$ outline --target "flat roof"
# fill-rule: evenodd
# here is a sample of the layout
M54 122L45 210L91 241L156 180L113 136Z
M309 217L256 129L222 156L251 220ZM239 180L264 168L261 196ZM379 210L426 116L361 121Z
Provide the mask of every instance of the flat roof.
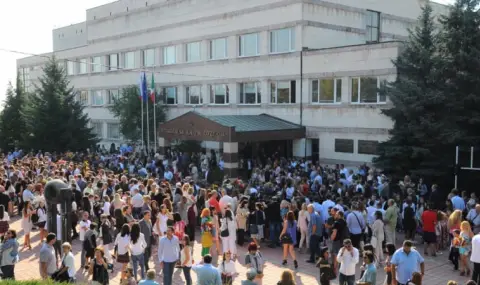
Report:
M230 127L234 127L236 132L266 131L288 130L301 128L300 125L289 122L267 114L253 115L206 115L198 114L223 126Z

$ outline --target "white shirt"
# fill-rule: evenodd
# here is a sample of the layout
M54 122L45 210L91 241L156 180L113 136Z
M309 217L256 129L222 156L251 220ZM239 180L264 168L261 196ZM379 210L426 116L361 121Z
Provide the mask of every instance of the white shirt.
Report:
M133 241L130 240L130 244L131 254L136 256L141 254L144 253L144 250L147 246L144 235L143 233L140 233L140 235L136 243L134 245Z
M111 203L109 202L105 202L102 208L103 213L107 215L110 215L110 211Z
M235 262L232 260L231 260L227 262L225 261L224 263L223 261L219 263L218 269L219 269L221 273L232 275L236 273L237 272L236 269Z
M38 220L39 224L41 222L45 222L47 221L47 217L46 212L43 208L38 208L40 209L37 209Z
M342 254L342 250L341 248L337 256L337 261L342 264L340 266L339 272L347 276L350 276L355 275L356 264L359 262L359 253L358 249L354 248L353 247L352 252L347 251L346 248L343 252L343 256Z
M59 215L57 215L57 229L56 236L57 240L62 240L62 235L61 216ZM45 227L45 229L46 229L48 233L49 231L48 226L48 222Z
M472 241L472 251L470 261L476 263L480 263L480 234L476 234L473 238Z
M90 220L85 221L81 220L79 224L80 228L79 233L79 239L80 241L84 241L84 237L87 230L90 228L91 222Z
M190 257L188 262L186 263L185 264L186 267L191 267L192 265L193 255L193 251L192 247L188 246L190 247L185 247L185 248L181 250L181 256L180 261L181 259L181 264L183 265L186 259L185 249L186 250L190 250Z
M0 220L1 221L8 221L6 222L10 221L10 218L7 212L4 212L4 216L3 219Z
M228 204L231 204L232 209L235 209L235 207L234 203L233 198L227 195L224 195L219 201L219 205L221 210L224 211Z
M131 200L132 206L134 208L141 208L143 205L144 204L143 197L140 193L138 193L134 195Z
M163 234L167 231L168 227L167 228L168 215L164 215L161 213L159 213L157 217L158 220L160 233L158 234L165 235Z
M71 251L63 258L63 263L68 269L67 271L70 278L76 277L75 276L76 271L75 266L74 257Z
M131 240L130 235L126 235L123 237L122 238L121 233L119 233L116 238L115 243L118 247L118 253L119 255L123 255L127 253L130 243Z

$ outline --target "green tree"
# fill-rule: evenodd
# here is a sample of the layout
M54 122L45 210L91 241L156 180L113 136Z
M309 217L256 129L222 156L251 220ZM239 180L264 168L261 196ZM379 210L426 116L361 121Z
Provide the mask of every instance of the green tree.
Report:
M72 151L82 150L94 146L98 141L91 128L88 127L89 119L84 111L84 107L80 102L76 102L75 98L76 94L70 86L65 71L53 57L43 69L44 75L39 79L40 83L35 89L34 93L30 95L25 108L24 114L27 130L26 142L29 147L36 150L61 152L69 150Z
M0 114L0 148L7 151L11 151L16 147L24 148L24 139L26 132L26 127L24 118L21 113L26 101L26 95L24 91L23 84L18 75L15 89L10 83L6 93L6 99L4 103L3 109Z
M122 90L119 98L115 98L113 104L108 108L112 113L120 121L120 130L123 136L128 140L132 142L141 142L142 136L141 128L142 120L142 102L140 98L139 86L133 85ZM156 121L155 123L153 113L154 107L152 102L148 100L148 111L149 115L148 117L150 128L150 139L152 143L154 140L154 125L166 121L166 107L162 104L155 104L155 113ZM145 144L147 146L147 102L144 102L143 107L144 136Z
M430 177L443 174L449 169L446 165L437 165L443 159L439 152L444 146L438 139L442 133L442 122L445 114L441 112L445 100L443 95L438 89L440 61L438 54L438 35L435 30L435 23L431 7L428 3L423 9L416 28L409 31L409 38L406 42L403 50L399 56L393 61L398 73L395 81L382 86L380 92L386 94L394 104L392 108L383 110L382 113L391 119L394 124L389 133L390 137L387 141L380 143L378 148L379 156L373 160L376 166L383 169L387 172L401 176L407 173Z

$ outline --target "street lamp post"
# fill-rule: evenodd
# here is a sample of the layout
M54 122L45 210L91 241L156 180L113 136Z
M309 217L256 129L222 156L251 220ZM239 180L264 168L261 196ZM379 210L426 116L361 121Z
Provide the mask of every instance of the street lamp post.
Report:
M307 47L302 47L301 51L300 52L300 126L303 127L303 55L304 51L308 51L310 49ZM306 161L307 155L307 143L306 134L305 132L304 145L304 158Z

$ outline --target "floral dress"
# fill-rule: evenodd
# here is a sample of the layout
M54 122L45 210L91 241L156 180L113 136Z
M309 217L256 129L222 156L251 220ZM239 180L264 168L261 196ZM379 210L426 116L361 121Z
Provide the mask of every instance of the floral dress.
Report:
M472 239L471 238L467 233L461 231L460 236L462 239L462 244L459 248L459 254L462 255L468 255L471 250Z
M201 236L202 252L202 256L203 256L209 253L209 249L213 244L213 237L212 235L213 221L211 217L205 217L201 219Z

